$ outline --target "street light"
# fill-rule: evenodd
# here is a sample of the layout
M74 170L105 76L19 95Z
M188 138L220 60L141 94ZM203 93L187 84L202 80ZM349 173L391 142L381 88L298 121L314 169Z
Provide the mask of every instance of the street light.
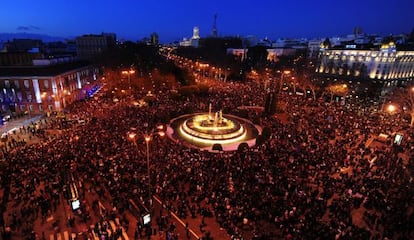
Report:
M387 107L387 111L391 114L395 112L396 108L396 106L392 104L389 104Z
M130 75L135 73L135 70L131 70L133 69L129 70L126 70L122 71L123 76L124 75L127 75L128 77L129 88L131 91L131 80Z
M284 76L287 75L291 74L291 71L289 70L284 70L282 73L280 82L279 91L282 90L283 85L284 81Z
M148 185L148 193L150 208L150 213L152 210L152 194L150 166L150 157L149 144L152 139L153 139L154 135L159 135L160 137L164 137L165 135L164 128L161 124L154 129L154 130L149 132L147 131L143 134L146 145L146 157L147 165ZM137 153L139 152L138 149L137 138L138 140L138 135L135 128L131 128L131 130L133 130L128 133L128 138L133 141L137 149ZM143 125L147 126L147 123Z
M46 99L47 97L47 93L45 92L44 91L41 95L41 99L43 111L46 112L47 108L47 103L45 104Z

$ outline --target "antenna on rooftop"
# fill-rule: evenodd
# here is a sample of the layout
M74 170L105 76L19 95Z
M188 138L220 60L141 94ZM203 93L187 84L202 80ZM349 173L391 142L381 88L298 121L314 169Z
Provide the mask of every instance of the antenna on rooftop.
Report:
M217 32L217 27L216 23L217 19L217 13L214 14L214 19L212 31L212 37L217 37L218 33Z

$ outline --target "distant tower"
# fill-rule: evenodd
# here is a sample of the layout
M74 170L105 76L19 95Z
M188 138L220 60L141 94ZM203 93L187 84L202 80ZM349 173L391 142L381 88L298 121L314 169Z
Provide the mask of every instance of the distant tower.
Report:
M354 27L353 32L353 33L355 36L356 37L357 37L362 34L363 34L363 30L362 27L356 26L358 27Z
M193 29L193 34L192 39L199 39L200 38L199 33L199 29L196 25Z
M157 33L155 32L151 34L150 39L150 43L153 45L158 45L159 43L159 38Z
M212 37L216 37L218 36L216 23L217 19L217 14L218 13L214 14L214 18L212 32Z

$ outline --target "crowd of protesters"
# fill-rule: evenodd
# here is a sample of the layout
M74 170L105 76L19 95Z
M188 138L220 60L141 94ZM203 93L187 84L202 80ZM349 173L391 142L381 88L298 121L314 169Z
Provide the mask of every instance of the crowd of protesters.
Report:
M341 104L310 100L305 97L281 93L278 101L285 103L286 118L284 122L273 116L260 116L260 124L271 132L269 138L261 145L239 152L218 152L201 151L161 137L154 137L150 145L151 159L151 182L153 193L162 200L166 208L184 218L199 217L203 219L200 230L204 231L204 218L213 218L235 239L409 239L414 237L414 225L413 204L414 136L403 117L373 111L367 103ZM115 96L111 91L106 91L99 97L76 103L66 110L67 118L84 120L85 124L62 125L59 120L49 121L46 128L59 128L63 132L46 145L41 143L19 147L19 151L9 152L5 149L9 166L7 170L10 177L10 206L19 206L20 212L15 211L5 224L15 229L22 228L28 237L33 234L33 221L39 217L44 219L55 211L65 189L65 175L68 171L84 183L81 192L96 192L99 198L108 200L113 208L101 218L120 216L122 227L129 228L125 212L131 208L130 199L148 206L148 181L146 159L146 150L143 137L134 144L128 137L131 128L141 136L172 117L191 112L207 111L209 102L214 107L230 114L239 114L238 106L264 106L263 90L255 84L233 83L217 83L210 90L208 96L196 96L172 100L167 89L162 89L155 94L156 99L151 106L137 107L133 102L144 97L145 92L126 97ZM383 133L391 135L396 131L404 131L404 139L400 146L393 146L392 142L372 147L365 144L371 137ZM174 225L163 217L169 214L164 213L157 221L160 230L168 232L169 239L177 239ZM138 222L135 239L146 235L142 224ZM363 213L360 221L353 215L357 210ZM253 111L249 116L257 117Z

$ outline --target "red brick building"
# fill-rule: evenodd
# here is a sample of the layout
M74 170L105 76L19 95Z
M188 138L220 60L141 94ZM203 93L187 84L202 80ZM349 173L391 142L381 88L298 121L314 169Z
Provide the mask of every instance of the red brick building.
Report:
M81 62L76 62L56 63L54 64L42 63L42 66L1 67L0 68L0 93L1 113L6 114L17 115L22 113L37 114L41 114L50 111L58 111L74 101L82 99L86 97L88 88L99 84L98 68L86 62Z

